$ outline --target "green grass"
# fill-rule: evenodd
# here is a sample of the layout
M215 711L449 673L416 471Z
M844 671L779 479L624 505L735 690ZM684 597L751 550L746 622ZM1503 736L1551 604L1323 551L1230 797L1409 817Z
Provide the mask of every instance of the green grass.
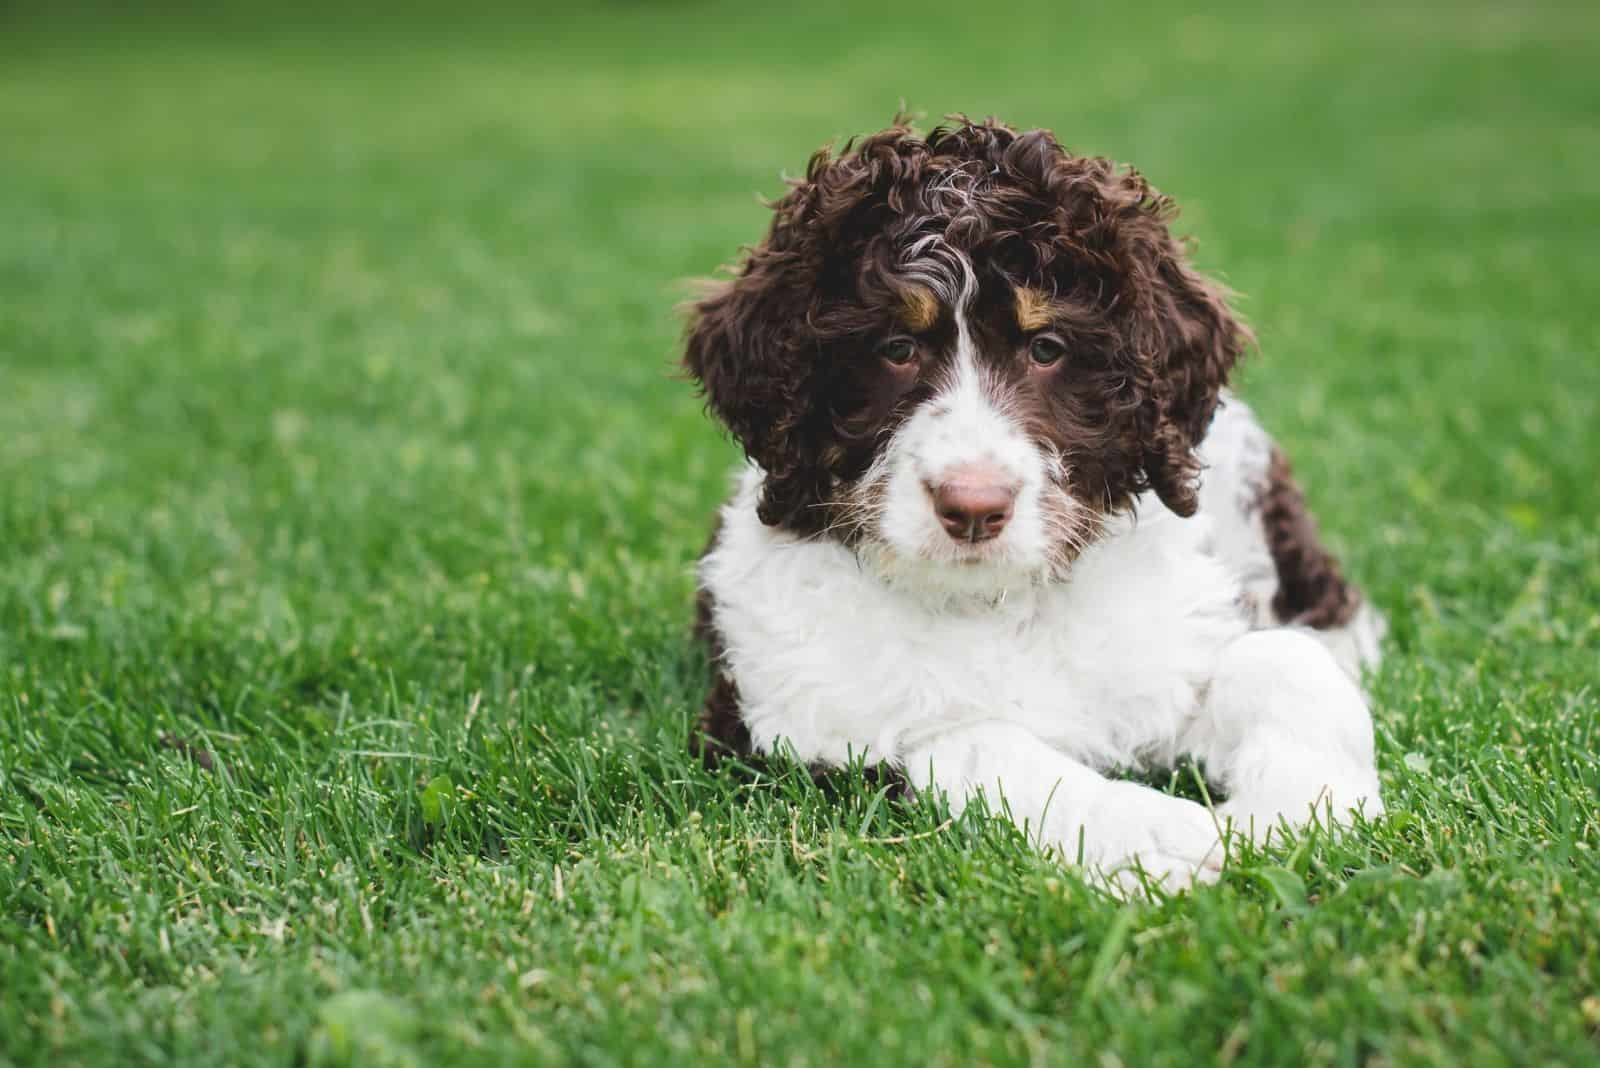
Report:
M681 3L532 16L120 15L59 9L5 15L0 35L0 1063L20 1065L661 1063L1504 1064L1600 1062L1600 532L1600 321L1595 301L1600 202L1599 10L1590 5L1307 6L1190 14L1192 4L1033 8ZM1237 287L1263 342L1242 385L1289 448L1330 538L1393 621L1388 659L1373 684L1387 819L1354 835L1240 857L1217 887L1161 903L1119 906L1035 854L1003 826L888 801L847 780L831 800L802 776L709 777L684 756L704 669L688 638L692 562L734 455L673 371L679 279L708 273L763 225L759 202L824 139L880 127L902 101L933 116L958 109L1056 129L1071 146L1134 161L1181 202L1202 263Z

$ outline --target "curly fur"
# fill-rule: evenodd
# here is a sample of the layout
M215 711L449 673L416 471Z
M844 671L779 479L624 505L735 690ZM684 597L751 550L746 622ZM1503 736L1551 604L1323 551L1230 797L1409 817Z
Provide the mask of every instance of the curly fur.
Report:
M961 121L919 137L902 121L835 154L823 148L777 203L766 239L748 251L735 275L693 306L684 365L702 383L709 406L768 475L759 507L763 522L808 534L829 526L834 490L865 472L878 440L925 390L889 380L858 357L897 325L895 311L931 292L948 306L972 288L979 298L1024 287L1049 295L1054 327L1074 349L1075 370L1038 401L1056 446L1076 457L1070 491L1107 512L1123 509L1146 487L1181 516L1195 512L1198 470L1193 451L1215 411L1222 383L1252 336L1229 311L1222 289L1194 272L1168 227L1175 208L1134 170L1066 152L1048 131L1016 132L1000 123Z
M1221 855L1214 816L1191 803L1103 777L1106 769L1202 760L1227 800L1216 813L1251 834L1325 813L1380 812L1370 718L1354 679L1376 656L1383 621L1341 577L1268 435L1223 387L1251 334L1230 312L1224 289L1196 274L1169 228L1175 208L1135 171L1065 151L1051 134L962 119L919 136L902 121L835 154L823 149L774 207L770 229L731 275L692 306L684 363L750 460L701 561L697 625L716 671L696 740L708 762L787 750L816 770L864 761L890 783L948 791L955 806L984 794L1039 840L1111 873L1139 866L1171 887L1214 877ZM969 513L947 503L977 488Z

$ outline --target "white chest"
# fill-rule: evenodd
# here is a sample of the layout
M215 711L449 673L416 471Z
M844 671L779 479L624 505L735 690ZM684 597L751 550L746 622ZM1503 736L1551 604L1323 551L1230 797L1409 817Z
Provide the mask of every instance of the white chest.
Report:
M960 722L1001 719L1022 723L1045 741L1083 760L1105 766L1167 759L1172 743L1193 711L1220 647L1247 627L1236 608L1237 585L1220 563L1199 548L1204 530L1170 516L1120 529L1079 558L1068 581L1013 590L995 601L933 604L886 584L836 543L798 541L765 528L737 497L726 510L720 543L702 565L702 579L712 594L729 670L740 691L742 712L758 749L788 744L802 760L841 763L853 756L892 760L923 737Z

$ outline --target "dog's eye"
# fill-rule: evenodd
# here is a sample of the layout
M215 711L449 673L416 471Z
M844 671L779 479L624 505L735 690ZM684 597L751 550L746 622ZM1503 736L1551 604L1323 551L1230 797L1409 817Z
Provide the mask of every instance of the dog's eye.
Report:
M1065 356L1067 351L1065 343L1054 335L1038 335L1030 342L1029 355L1034 365L1041 367L1051 367L1060 362Z
M915 361L917 354L916 342L912 339L904 337L890 338L880 346L879 353L887 362L898 367L908 366Z

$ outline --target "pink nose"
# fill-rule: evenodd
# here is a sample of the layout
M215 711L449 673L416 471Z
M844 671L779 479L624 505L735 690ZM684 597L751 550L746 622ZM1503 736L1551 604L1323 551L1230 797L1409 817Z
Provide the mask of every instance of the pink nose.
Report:
M952 470L943 481L928 486L936 514L951 537L957 540L975 543L996 538L1012 516L1015 492L1000 472L988 467L970 466Z

